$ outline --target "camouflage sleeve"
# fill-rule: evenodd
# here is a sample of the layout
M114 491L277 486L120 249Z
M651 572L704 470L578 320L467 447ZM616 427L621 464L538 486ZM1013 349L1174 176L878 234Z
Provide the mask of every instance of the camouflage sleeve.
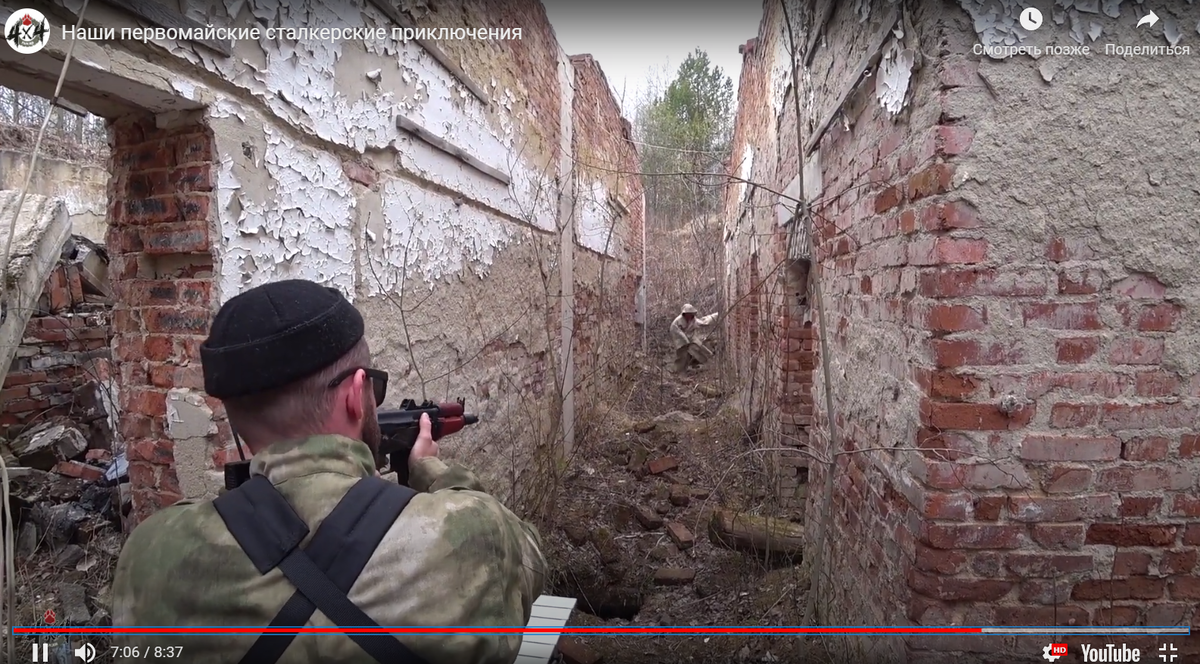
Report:
M506 627L526 625L530 619L533 602L542 594L547 574L540 533L493 497L474 490L451 490L417 494L395 525L394 535L386 538L356 584L350 598L381 624L437 626L454 625ZM522 639L520 633L461 633L453 634L404 634L398 636L429 664L510 664L515 661ZM403 575L402 591L397 593L396 573Z
M459 464L448 464L435 457L427 457L410 464L410 487L417 491L431 493L448 490L469 491L480 500L488 504L490 514L499 519L501 528L513 536L505 538L518 545L521 563L517 570L523 588L527 590L523 595L525 621L529 618L532 603L541 593L546 565L542 552L542 540L536 527L519 518L496 499L486 492L480 480L469 470Z
M697 324L703 326L707 326L712 324L716 321L719 316L719 312L715 312L711 314L697 319Z
M481 481L469 470L458 464L449 465L435 457L429 457L410 462L410 469L409 486L419 492L431 493L447 489L471 490L486 493Z

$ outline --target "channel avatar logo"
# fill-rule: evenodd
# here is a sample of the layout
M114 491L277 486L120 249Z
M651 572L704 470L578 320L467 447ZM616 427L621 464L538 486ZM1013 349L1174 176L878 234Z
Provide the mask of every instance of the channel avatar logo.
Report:
M1050 662L1054 662L1068 653L1068 649L1067 644L1055 644L1051 643L1043 648L1043 658Z
M20 9L12 14L5 23L5 40L12 49L21 54L30 55L38 52L48 43L50 32L50 24L42 13L33 9Z

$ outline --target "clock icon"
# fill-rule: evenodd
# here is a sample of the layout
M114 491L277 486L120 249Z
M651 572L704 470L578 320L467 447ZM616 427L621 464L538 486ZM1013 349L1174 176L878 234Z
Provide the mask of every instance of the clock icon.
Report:
M1041 27L1043 20L1042 14L1038 9L1030 7L1023 10L1020 15L1019 22L1023 29L1030 31L1034 31Z

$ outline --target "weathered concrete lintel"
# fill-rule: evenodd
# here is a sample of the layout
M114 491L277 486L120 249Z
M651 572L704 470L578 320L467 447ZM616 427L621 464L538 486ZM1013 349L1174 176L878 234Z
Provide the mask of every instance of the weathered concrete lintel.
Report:
M138 109L158 113L175 110L203 108L203 104L182 98L170 88L170 81L179 76L120 49L106 47L84 40L76 40L62 94L63 98L96 114L112 118ZM31 55L21 55L10 49L0 49L0 83L48 98L53 95L55 84L60 74L69 43L52 39L41 52Z
M111 118L134 112L137 108L120 100L101 96L80 88L68 81L64 83L59 99L59 105L84 109L99 116ZM0 84L11 89L35 95L47 99L53 96L55 88L55 80L47 78L48 75L40 70L31 70L16 63L10 63L0 56L0 70Z
M835 117L858 87L863 77L863 73L869 70L873 61L878 58L885 43L892 30L900 18L900 11L896 6L892 6L877 31L870 39L868 48L857 68L849 70L859 72L858 76L848 79L836 98L837 102L821 121L816 130L808 140L805 147L804 156L810 155L820 141Z
M159 27L165 28L188 29L203 29L204 26L156 2L150 2L146 0L101 0L106 4L129 12L142 19L150 22ZM231 57L233 53L232 41L210 40L204 39L193 42L204 46L226 57Z
M61 200L34 194L27 194L18 213L17 208L22 192L9 190L0 192L0 227L5 229L0 242L7 242L7 226L16 214L16 227L8 256L9 263L6 278L13 284L7 291L6 312L0 327L0 385L4 380L51 269L56 265L64 244L71 233L71 223L65 205Z
M461 83L485 106L490 106L490 102L483 90L469 78L465 72L443 51L433 42L423 39L417 39L417 43L435 60L454 76ZM414 25L404 17L400 11L384 0L367 0L386 15L399 26L406 29L415 29Z
M413 135L430 145L452 156L478 171L501 182L507 186L511 186L511 179L508 175L497 169L486 164L469 154L464 150L436 136L426 129L402 116L397 116L396 123L398 128Z

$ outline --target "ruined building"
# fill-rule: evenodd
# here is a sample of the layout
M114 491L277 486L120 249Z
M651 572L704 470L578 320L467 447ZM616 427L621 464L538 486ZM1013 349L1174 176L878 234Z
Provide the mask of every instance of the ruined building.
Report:
M790 497L807 477L808 558L826 546L824 576L814 580L822 622L845 625L1200 625L1200 344L1200 279L1193 265L1198 236L1195 213L1198 62L1180 49L1197 46L1200 8L1183 3L1154 8L1161 22L1134 27L1147 8L1121 2L1044 4L1044 27L1032 32L1020 28L1018 2L820 2L766 3L760 34L746 44L730 173L755 184L731 184L725 204L728 289L737 305L729 330L748 415L761 420L767 446L809 451L780 457L781 490ZM949 636L848 639L840 644L866 661L1012 661L1040 654L1044 639ZM810 257L824 297L824 326L805 293L805 259ZM802 195L812 209L813 254L793 201ZM1122 55L1116 46L1157 47L1154 57ZM1128 645L1158 649L1157 640L1131 637ZM1000 50L1019 46L1040 51L1038 58ZM831 508L831 533L819 517ZM823 483L832 471L831 501Z
M89 2L62 91L66 102L111 120L106 245L112 289L113 386L119 411L119 438L128 455L136 517L178 500L215 495L233 440L218 403L204 395L198 351L214 311L236 293L271 280L306 277L342 290L364 312L376 364L394 377L389 398L465 399L482 422L443 446L477 470L500 497L515 502L539 490L522 477L532 452L570 447L579 400L588 398L618 348L622 358L641 343L642 195L638 181L619 175L637 156L602 71L588 58L571 59L560 49L539 1L399 5L367 0L316 0L312 2L169 2L145 12L142 4ZM33 56L0 49L0 86L50 96L69 47L62 28L78 24L78 2L41 6L53 27L49 44ZM204 25L241 28L235 36L211 29L189 32Z

